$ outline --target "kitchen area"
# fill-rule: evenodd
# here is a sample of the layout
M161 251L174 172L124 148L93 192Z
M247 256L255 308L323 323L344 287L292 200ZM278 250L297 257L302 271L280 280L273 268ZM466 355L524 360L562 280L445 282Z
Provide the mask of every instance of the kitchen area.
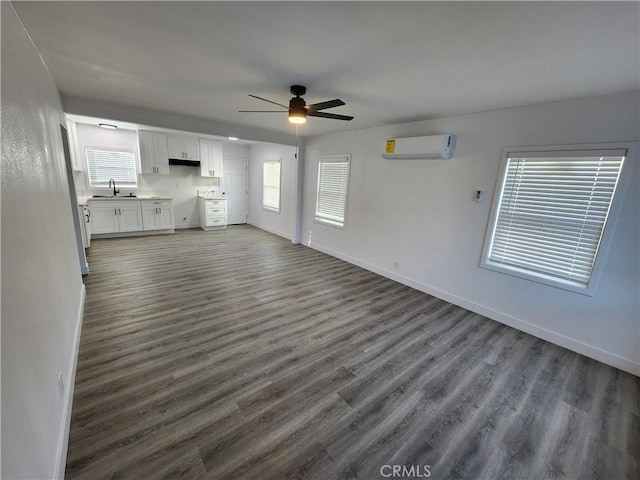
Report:
M248 223L248 171L250 142L199 134L157 128L71 115L67 115L67 130L72 168L84 249L89 248L91 239L143 235L169 234L183 228L199 228L206 231L225 230L228 224ZM225 166L229 172L225 177Z

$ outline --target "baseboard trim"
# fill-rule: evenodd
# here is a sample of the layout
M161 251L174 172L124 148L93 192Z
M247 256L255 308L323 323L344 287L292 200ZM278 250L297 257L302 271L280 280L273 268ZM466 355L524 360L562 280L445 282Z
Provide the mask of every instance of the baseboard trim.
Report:
M282 231L265 226L249 220L248 224L249 224L263 230L273 234L277 235L293 242L293 237L291 234L283 232Z
M81 291L79 309L73 347L73 354L68 376L65 380L67 386L62 421L61 435L59 439L57 452L56 479L64 480L65 475L66 461L68 446L70 428L72 407L74 393L76 373L79 349L83 318L84 306L86 294L86 289L83 283Z
M400 283L451 303L491 319L542 339L567 349L640 377L640 364L632 360L604 350L594 346L574 339L496 310L481 304L473 302L426 284L421 283L392 271L377 266L315 243L309 243L309 247Z

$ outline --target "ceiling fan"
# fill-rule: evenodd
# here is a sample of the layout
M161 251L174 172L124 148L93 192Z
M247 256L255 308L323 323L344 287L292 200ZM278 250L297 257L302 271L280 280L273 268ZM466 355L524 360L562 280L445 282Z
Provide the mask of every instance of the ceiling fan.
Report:
M306 87L299 85L292 85L289 92L294 96L290 101L288 106L254 95L249 94L249 96L281 107L286 110L263 110L259 111L253 110L241 110L238 112L247 113L279 113L288 112L288 118L290 123L297 124L302 124L306 123L306 117L309 116L349 121L353 119L353 116L342 115L322 112L320 110L346 105L342 100L338 99L331 100L310 105L307 105L302 97L306 92Z

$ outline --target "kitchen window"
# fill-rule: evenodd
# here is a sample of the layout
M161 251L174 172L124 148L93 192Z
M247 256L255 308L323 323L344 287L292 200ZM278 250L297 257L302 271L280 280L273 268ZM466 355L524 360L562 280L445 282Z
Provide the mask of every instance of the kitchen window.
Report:
M627 153L626 149L593 150L519 151L505 152L491 219L487 233L482 262L483 267L588 295L593 295L602 262L599 255L605 248L612 227L611 214L614 197L619 185L620 176Z
M266 210L278 213L280 212L280 196L281 174L281 160L268 160L263 162L263 208Z
M124 187L137 188L136 154L133 150L112 149L103 147L87 147L85 151L86 153L87 169L90 187L94 188L107 187L111 178L113 179L119 187Z
M320 158L318 166L318 173L317 196L315 216L316 221L322 223L343 228L346 223L346 211L348 195L350 160L350 155L327 155Z

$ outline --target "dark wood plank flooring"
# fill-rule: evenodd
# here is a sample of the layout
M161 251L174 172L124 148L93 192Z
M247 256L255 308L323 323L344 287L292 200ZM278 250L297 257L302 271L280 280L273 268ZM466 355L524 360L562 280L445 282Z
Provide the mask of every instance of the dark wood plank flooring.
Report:
M349 479L424 478L428 469L432 479L466 478L471 479L640 479L640 382L637 378L349 264L249 226L234 226L223 232L178 231L173 235L93 240L88 257L90 268L74 398L66 475L68 479ZM389 477L395 466L406 467L401 476Z

